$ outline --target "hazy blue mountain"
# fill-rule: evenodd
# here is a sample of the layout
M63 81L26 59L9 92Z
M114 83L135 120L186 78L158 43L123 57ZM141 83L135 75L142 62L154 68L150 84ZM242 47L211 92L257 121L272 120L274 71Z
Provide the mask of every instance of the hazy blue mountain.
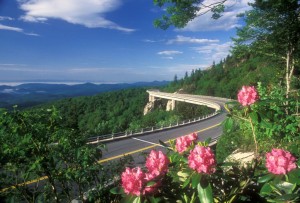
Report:
M17 105L22 108L32 106L46 102L69 97L84 96L93 95L104 92L119 90L128 88L139 87L153 87L162 86L170 83L166 81L154 81L152 82L123 83L115 84L97 84L89 83L73 85L59 84L30 83L23 84L15 86L0 85L0 108L10 108L14 105Z

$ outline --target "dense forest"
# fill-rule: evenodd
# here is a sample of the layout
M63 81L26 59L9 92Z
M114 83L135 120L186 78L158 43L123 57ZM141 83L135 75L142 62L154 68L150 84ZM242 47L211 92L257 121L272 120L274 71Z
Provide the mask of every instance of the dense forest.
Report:
M208 107L182 103L178 102L175 110L169 112L165 111L166 107L166 101L163 100L157 101L157 108L153 111L144 116L143 111L145 106L148 101L148 93L146 92L147 88L134 88L125 90L109 92L93 96L87 96L65 99L39 106L31 109L30 111L34 112L38 109L48 109L54 107L59 111L63 119L62 123L65 127L79 130L81 133L91 135L101 135L139 129L183 120L205 115L213 111L213 110Z

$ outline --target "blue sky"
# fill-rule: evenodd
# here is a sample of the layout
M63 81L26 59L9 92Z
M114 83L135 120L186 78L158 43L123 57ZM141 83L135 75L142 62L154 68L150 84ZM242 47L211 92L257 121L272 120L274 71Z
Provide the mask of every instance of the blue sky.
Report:
M86 82L109 83L163 80L173 80L175 73L180 79L186 71L190 72L193 69L204 69L210 66L214 61L218 62L229 54L231 43L230 37L235 36L236 27L241 26L242 22L235 15L248 9L247 0L227 0L226 9L221 19L217 20L211 19L211 13L200 16L192 21L183 29L176 29L172 27L165 31L154 27L152 22L163 14L163 9L154 6L152 0L0 0L0 83L17 82L49 82L49 81L62 83L73 82ZM210 4L216 0L204 0L203 4Z

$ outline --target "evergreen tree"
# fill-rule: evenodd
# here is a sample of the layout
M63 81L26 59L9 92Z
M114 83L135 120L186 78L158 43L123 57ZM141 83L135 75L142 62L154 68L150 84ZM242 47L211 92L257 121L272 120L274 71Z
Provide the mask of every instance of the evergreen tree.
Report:
M288 98L291 87L291 83L295 68L299 66L300 26L300 14L299 16L300 6L297 0L257 0L251 4L253 9L244 13L246 25L243 27L238 29L237 33L238 37L234 39L235 46L232 52L237 56L245 56L244 53L253 53L262 55L266 55L271 59L275 60L285 66L284 70L286 87L286 94Z

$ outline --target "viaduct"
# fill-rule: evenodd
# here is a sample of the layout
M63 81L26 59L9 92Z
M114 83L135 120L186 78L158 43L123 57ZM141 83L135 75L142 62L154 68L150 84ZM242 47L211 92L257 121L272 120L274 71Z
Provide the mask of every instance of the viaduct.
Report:
M223 98L219 98L206 96L195 95L185 94L173 93L169 93L161 92L157 90L146 90L149 95L149 103L154 103L157 98L161 98L169 100L167 106L167 111L174 110L176 103L176 101L178 101L195 104L199 105L203 105L214 109L217 111L221 110L221 103L225 103Z

